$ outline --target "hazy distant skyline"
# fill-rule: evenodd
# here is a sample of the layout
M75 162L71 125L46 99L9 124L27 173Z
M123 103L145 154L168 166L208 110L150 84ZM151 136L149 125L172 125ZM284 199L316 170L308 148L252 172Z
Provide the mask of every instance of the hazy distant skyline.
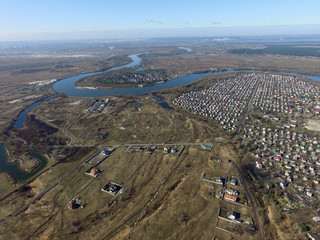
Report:
M27 1L23 0L1 0L0 5L0 41L80 39L115 38L133 38L203 36L210 36L215 37L231 35L235 36L252 35L279 35L320 34L320 1L311 0L305 1L287 0L277 1L273 0L265 1L239 0L219 1L212 0L198 1L191 0L175 1L161 0L163 1L129 0L118 1L94 0L90 1L84 0L53 1L45 0L40 1L36 0Z

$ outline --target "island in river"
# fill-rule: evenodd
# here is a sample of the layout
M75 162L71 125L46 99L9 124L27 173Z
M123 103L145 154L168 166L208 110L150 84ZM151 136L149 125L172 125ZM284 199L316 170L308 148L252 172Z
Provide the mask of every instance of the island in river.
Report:
M126 68L120 69L116 71L108 71L104 73L86 77L79 80L75 85L79 87L90 87L102 89L128 88L146 86L151 86L158 83L162 83L177 76L173 72L169 70L159 69L154 69L146 70L140 67L141 68L134 69L130 68Z

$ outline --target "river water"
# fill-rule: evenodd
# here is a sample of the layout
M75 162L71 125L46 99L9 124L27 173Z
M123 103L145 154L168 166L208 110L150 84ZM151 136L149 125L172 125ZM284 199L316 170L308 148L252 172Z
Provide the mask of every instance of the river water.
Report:
M29 110L30 110L34 108L43 102L51 99L58 95L59 94L54 94L56 95L53 95L38 101L29 106L22 111L19 115L17 119L14 124L14 126L16 129L20 129L23 128L23 124Z
M193 51L189 48L185 47L178 47L179 49L186 50L187 52L191 52Z
M59 93L63 93L69 96L80 97L99 97L111 95L140 95L144 93L157 91L172 87L180 86L186 84L193 82L206 76L219 74L223 73L238 72L242 72L255 71L253 70L232 70L202 73L189 74L184 76L178 77L166 82L153 85L149 87L125 88L119 89L97 89L83 88L75 86L75 83L82 78L90 76L96 75L126 67L133 67L139 65L141 60L138 56L142 54L134 54L129 56L132 60L132 62L126 65L109 69L109 70L102 72L83 73L81 74L72 76L58 81L53 84L52 87L53 90ZM320 76L302 76L295 73L287 72L281 72L281 73L304 77L306 77L313 80L320 81Z
M127 67L133 67L139 65L141 60L138 56L142 54L138 54L128 55L132 60L132 62L122 66L112 68L108 70L101 72L83 73L76 75L74 75L56 82L52 85L52 89L58 93L63 93L69 96L80 97L99 97L111 95L135 95L137 96L149 92L154 92L168 88L172 87L181 86L195 81L202 78L210 75L214 75L223 73L242 72L251 72L256 70L232 70L222 71L203 73L196 73L190 74L172 79L163 83L156 84L152 86L146 87L127 88L115 89L99 89L85 88L77 87L75 84L77 81L85 77L101 74L110 71L116 70ZM51 99L53 97L50 97L43 100L37 102L26 108L18 117L14 125L15 128L19 129L23 127L23 123L28 111L32 109L40 104L44 101ZM280 72L280 73L304 77L320 82L320 76L303 76L295 73L289 72Z

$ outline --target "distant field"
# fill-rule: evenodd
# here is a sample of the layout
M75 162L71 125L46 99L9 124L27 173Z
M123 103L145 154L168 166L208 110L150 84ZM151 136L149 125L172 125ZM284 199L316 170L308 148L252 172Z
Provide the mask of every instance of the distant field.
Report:
M294 56L305 57L309 56L314 57L320 57L320 50L319 46L315 45L306 45L308 46L302 45L266 45L265 48L259 49L251 49L247 48L237 49L230 50L229 53L235 54L262 55L270 54L273 55L281 55Z

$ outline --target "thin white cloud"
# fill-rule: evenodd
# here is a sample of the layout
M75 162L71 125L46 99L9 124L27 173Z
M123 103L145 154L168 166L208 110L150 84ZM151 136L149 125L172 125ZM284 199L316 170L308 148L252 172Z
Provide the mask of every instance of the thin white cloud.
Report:
M211 24L216 25L221 24L221 22L215 21L211 21Z
M53 28L52 27L51 25L44 25L44 28L49 29Z

